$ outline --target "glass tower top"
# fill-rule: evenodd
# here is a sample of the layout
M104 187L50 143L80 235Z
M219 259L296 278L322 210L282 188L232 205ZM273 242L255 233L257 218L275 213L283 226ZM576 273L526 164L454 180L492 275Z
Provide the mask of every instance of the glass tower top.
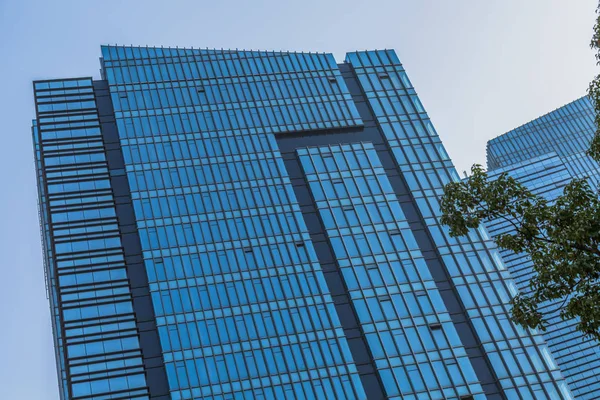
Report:
M390 50L349 53L339 65L330 54L106 46L102 48L102 80L83 79L35 82L36 114L34 133L41 214L62 397L75 399L572 399L542 336L509 322L509 299L517 290L484 228L463 239L451 238L439 222L438 200L444 184L459 178L397 55Z

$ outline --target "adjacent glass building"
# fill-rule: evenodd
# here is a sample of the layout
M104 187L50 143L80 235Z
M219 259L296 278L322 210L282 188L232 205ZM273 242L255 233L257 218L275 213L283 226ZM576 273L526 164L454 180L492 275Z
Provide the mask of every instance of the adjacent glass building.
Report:
M338 65L331 54L107 46L102 48L102 77L34 82L36 117L33 126L43 240L62 399L538 399L573 399L541 335L514 325L509 319L509 301L517 289L484 228L464 238L451 238L440 224L438 200L444 184L459 177L394 51L352 52Z
M600 177L600 169L597 162L585 154L595 131L594 110L589 97L583 97L577 100L488 142L487 151L488 168L491 176L495 177L505 172L518 179L535 193L551 201L562 194L565 185L575 178L587 178L593 188L597 189ZM597 399L600 388L600 348L596 340L586 338L575 329L576 321L562 321L556 310L560 304L555 302L544 306L549 322L548 329L544 334L548 344L573 393L577 399ZM526 255L513 253L503 250L501 254L519 289L525 292L530 292L529 281L533 273L532 264ZM510 225L499 219L488 223L488 229L493 236L510 231Z

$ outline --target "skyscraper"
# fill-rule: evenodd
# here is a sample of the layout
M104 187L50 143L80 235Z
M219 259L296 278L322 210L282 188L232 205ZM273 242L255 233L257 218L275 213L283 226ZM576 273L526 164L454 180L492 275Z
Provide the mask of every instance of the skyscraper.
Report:
M583 97L571 103L494 139L489 141L487 148L488 168L491 177L497 177L502 173L507 173L526 185L529 189L549 200L553 200L562 194L565 185L575 178L587 178L593 188L597 188L600 176L599 164L586 154L591 139L595 133L594 110L588 97ZM543 307L549 321L548 330L543 334L576 399L597 399L600 388L600 349L596 340L587 338L575 329L576 320L562 321L557 311L561 302L551 302ZM533 274L532 263L525 254L515 254L502 249L501 254L519 289L525 293L530 292L529 282ZM496 219L488 223L488 229L493 237L511 229L506 221Z
M33 128L37 164L42 230L62 396L71 399L501 399L572 399L541 334L520 328L509 321L509 299L517 290L483 228L466 238L451 238L439 222L438 200L444 183L459 179L395 52L387 50L349 53L340 65L331 54L102 46L102 79L83 78L34 82L36 117Z

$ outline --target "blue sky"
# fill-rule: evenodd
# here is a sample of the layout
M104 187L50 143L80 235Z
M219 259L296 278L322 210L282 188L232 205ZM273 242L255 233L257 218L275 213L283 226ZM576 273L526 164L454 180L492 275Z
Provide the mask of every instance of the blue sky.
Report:
M31 81L37 79L99 75L100 44L162 45L332 52L341 62L346 51L391 47L396 50L458 169L465 170L474 162L485 163L485 141L583 95L597 67L588 44L594 20L595 0L324 0L182 1L0 0L0 187L0 322L0 399L51 400L57 397L49 312L45 293L40 249L30 125L34 114Z

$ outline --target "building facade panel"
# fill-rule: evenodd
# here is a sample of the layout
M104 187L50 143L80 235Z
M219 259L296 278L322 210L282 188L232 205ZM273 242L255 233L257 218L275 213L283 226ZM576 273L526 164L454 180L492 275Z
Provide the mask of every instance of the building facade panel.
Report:
M161 399L571 399L571 395L540 334L522 329L507 320L508 301L517 290L483 228L466 239L451 239L439 222L438 200L444 183L458 177L396 54L390 50L349 53L345 63L337 65L331 54L153 48L106 46L102 48L102 81L87 79L35 83L37 116L33 129L40 191L40 213L63 398L100 399L142 398Z
M574 178L586 179L594 189L598 187L600 169L596 161L591 158L585 153L595 132L594 113L589 98L584 97L488 142L488 161L489 175L493 179L505 173L517 179L533 192L551 201L562 194L565 186ZM600 376L598 368L600 364L600 354L597 341L586 337L576 329L577 320L562 321L558 312L562 301L544 303L542 309L548 321L548 329L543 334L574 395L579 399L595 399L600 388ZM532 292L529 283L534 274L532 262L526 254L516 254L502 249L500 254L514 277L519 290L525 293ZM487 222L487 228L492 236L510 232L512 228L505 220L498 219Z
M348 288L348 293L355 309L388 396L392 399L426 395L432 398L455 398L460 396L484 394L481 386L421 253L419 246L404 215L372 142L298 149L298 154L330 242Z
M34 141L36 150L42 223L46 254L46 265L52 309L55 318L53 322L61 387L61 396L66 399L100 399L147 398L148 389L131 289L128 280L126 262L118 224L115 200L112 189L92 79L36 82L34 86L37 119L34 126Z
M438 220L441 216L438 202L443 192L443 185L459 178L441 143L400 62L383 51L348 53L346 61L352 64L378 123L381 127L403 174L417 203L418 208L433 239L471 320L488 358L493 360L491 364L507 398L550 398L558 396L571 396L563 381L557 385L556 378L560 379L560 373L547 349L543 339L538 333L524 330L509 320L509 295L514 285L485 229L474 231L466 238L452 238Z
M104 66L115 105L115 113L131 190L172 396L176 398L217 397L222 394L243 395L249 398L366 398L342 330L287 175L272 134L359 126L361 122L331 55L278 54L165 49L162 55L130 54L123 48L104 48ZM140 85L130 64L147 60L156 67L155 74L148 73L149 88ZM153 102L154 86L161 102Z

